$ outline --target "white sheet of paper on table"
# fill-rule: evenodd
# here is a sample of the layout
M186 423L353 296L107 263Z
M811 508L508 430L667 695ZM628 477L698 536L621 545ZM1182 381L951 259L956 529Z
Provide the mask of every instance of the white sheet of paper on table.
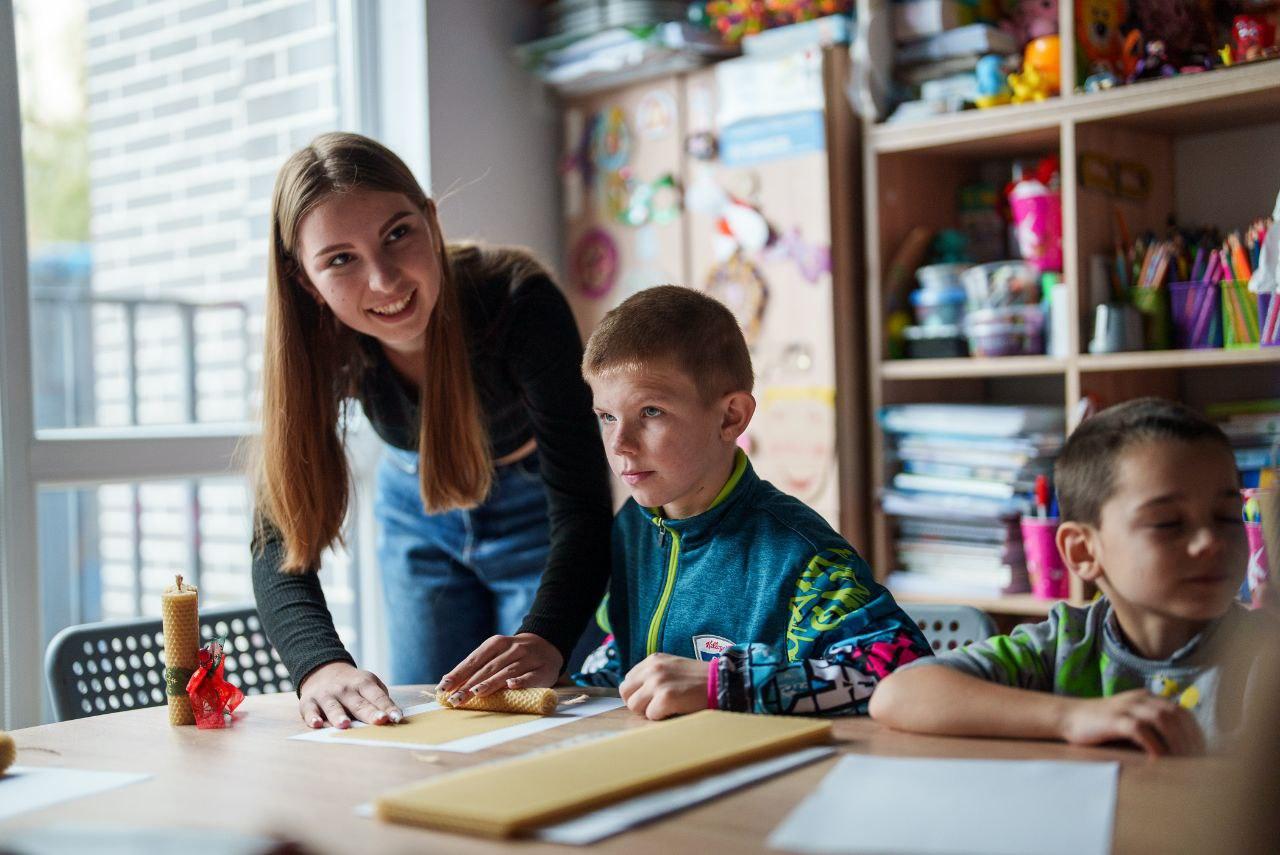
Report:
M57 804L141 781L150 778L149 774L112 772L48 767L12 766L0 779L0 821L26 812L52 806Z
M465 753L475 752L567 724L579 719L606 712L624 706L621 698L597 697L577 705L563 707L552 715L485 733L437 744L389 742L380 740L363 740L350 735L351 731L342 731L332 728L312 730L289 737L290 739L348 745L360 745L387 748L442 751ZM441 709L439 703L431 702L408 707L403 710L406 716ZM352 725L356 729L375 726L357 722Z
M647 822L691 807L750 784L832 755L836 750L828 746L815 746L739 767L723 773L714 774L687 784L676 785L619 802L560 823L539 829L533 836L543 841L567 845L590 845ZM375 818L373 803L365 803L354 809L357 815L367 818Z
M917 853L927 855L982 852L997 855L1034 852L1038 855L1102 855L1111 849L1119 763L932 759L849 756L842 758L814 793L805 798L769 836L770 847L801 853Z

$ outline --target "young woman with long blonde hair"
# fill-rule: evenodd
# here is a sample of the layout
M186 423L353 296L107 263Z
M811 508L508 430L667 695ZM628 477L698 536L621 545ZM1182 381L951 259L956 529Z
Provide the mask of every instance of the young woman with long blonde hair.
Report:
M392 683L442 682L444 691L479 691L553 684L603 592L608 578L611 506L604 454L588 391L579 373L582 344L568 306L543 266L522 250L445 245L434 206L399 157L370 138L330 132L291 156L279 171L273 197L263 374L262 436L259 448L253 582L263 626L299 689L301 717L311 726L396 722L402 716L379 677L358 667L337 636L317 575L322 551L340 541L351 489L344 443L346 405L357 400L386 448L377 478L378 555L385 593Z

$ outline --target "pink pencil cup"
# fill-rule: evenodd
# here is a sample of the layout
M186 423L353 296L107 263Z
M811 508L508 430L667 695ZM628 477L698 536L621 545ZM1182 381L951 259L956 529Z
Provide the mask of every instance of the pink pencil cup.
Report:
M1245 527L1249 554L1245 585L1248 590L1253 607L1259 607L1258 591L1268 579L1269 563L1261 523L1257 522L1244 522Z
M1033 593L1037 598L1054 600L1068 598L1070 589L1068 572L1060 556L1055 539L1059 521L1056 517L1023 516L1020 521L1027 568Z

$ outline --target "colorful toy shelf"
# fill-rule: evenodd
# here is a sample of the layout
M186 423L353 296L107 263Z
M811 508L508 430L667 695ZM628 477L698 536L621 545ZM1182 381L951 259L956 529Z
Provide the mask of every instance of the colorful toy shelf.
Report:
M1280 348L1145 351L1091 354L1088 347L1095 311L1087 283L1090 256L1112 250L1117 210L1134 233L1163 230L1170 216L1206 217L1187 195L1204 173L1211 173L1239 193L1223 193L1208 223L1231 229L1269 212L1280 183L1280 170L1273 166L1274 124L1280 122L1280 61L1264 61L1089 93L1069 92L1042 102L998 107L867 129L862 142L867 259L867 313L872 493L878 495L887 482L886 441L874 417L885 405L939 402L1061 405L1070 429L1082 397L1088 396L1103 406L1151 393L1180 399L1199 406L1244 398L1280 398ZM959 188L974 181L988 162L1033 158L1057 154L1061 164L1063 271L1068 316L1064 354L981 358L889 359L885 325L889 264L911 231L920 226L934 231L957 227ZM1149 175L1149 186L1141 198L1112 195L1081 183L1082 154L1141 165ZM923 595L913 588L901 600L964 603L1004 617L1045 615L1053 602L1026 595L986 598ZM869 556L882 580L895 570L894 525L882 511L874 510ZM1260 173L1257 181L1245 179L1239 156L1216 154L1218 140L1237 131L1256 134ZM1073 80L1071 4L1062 3L1063 80ZM1073 578L1070 600L1084 603L1090 594Z

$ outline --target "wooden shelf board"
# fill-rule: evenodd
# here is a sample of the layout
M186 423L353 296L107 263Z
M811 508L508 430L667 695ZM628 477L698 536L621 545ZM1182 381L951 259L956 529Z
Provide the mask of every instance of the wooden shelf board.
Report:
M1061 601L1040 599L1030 594L1007 595L999 597L962 597L942 595L930 595L914 593L893 593L894 598L901 603L934 603L952 605L969 605L991 614L1010 615L1047 616L1051 608ZM1073 605L1088 605L1083 603L1068 602Z
M877 153L890 153L925 149L967 156L1020 154L1058 148L1059 142L1059 125L1065 101L1061 99L1050 99L1043 102L997 107L986 110L971 110L912 123L875 125L869 130L869 143Z
M875 125L869 132L869 143L878 154L926 150L933 152L968 156L1017 154L1057 147L1060 123L1067 119L1078 123L1109 122L1136 129L1172 134L1197 133L1272 121L1280 114L1280 60L1254 63L1206 72L1143 82L1098 93L1079 93L1035 103L967 111L912 123Z
M1005 357L983 358L979 357L936 359L904 359L881 362L881 377L886 380L928 380L958 378L977 378L995 376L1026 376L1063 374L1067 366L1066 360L1045 356L1011 356Z
M1280 368L1280 347L1239 350L1211 349L1207 350L1175 350L1089 355L1078 356L1076 362L1081 372L1187 369L1271 364Z

